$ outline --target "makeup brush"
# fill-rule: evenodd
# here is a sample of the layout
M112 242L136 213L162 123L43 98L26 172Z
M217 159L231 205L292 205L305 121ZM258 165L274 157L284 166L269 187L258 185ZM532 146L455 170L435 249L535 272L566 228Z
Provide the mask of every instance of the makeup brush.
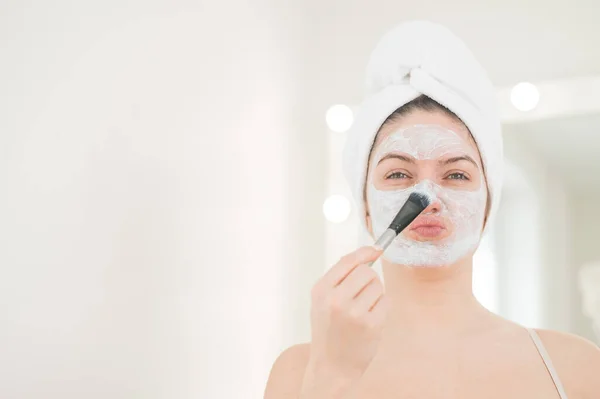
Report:
M427 194L419 192L412 192L405 204L401 208L386 231L379 237L374 246L379 246L385 250L397 236L399 234L420 214L430 205L431 199ZM372 267L373 262L368 265Z

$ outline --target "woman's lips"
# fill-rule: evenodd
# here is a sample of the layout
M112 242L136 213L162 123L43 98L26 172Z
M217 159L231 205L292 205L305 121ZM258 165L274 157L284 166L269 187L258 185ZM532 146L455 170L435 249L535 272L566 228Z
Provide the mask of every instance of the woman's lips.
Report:
M410 230L423 237L434 238L442 234L446 229L444 224L439 218L428 216L423 216L416 219L410 226Z
M442 233L445 229L443 227L437 226L422 226L413 229L411 230L415 232L419 235L424 237L433 238L438 236L442 234Z

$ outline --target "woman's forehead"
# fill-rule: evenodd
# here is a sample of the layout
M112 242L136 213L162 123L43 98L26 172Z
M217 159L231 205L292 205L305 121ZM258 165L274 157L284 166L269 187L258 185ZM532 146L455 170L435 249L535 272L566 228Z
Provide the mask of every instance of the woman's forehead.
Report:
M478 148L466 126L456 119L440 113L427 113L425 118L419 115L410 114L400 120L385 124L379 133L372 153L374 158L379 158L389 152L403 152L417 159L435 158L453 153L467 153L480 162Z
M378 145L374 161L378 162L381 157L392 152L399 152L404 153L417 160L422 160L435 159L447 156L458 155L469 155L474 158L478 156L476 148L456 132L438 125L416 125L400 129L389 134L386 139Z
M455 117L453 117L442 111L435 111L415 110L399 118L386 122L379 132L377 139L378 142L383 141L391 133L401 128L421 124L433 124L445 127L456 132L462 137L466 139L471 138L470 133L463 123Z

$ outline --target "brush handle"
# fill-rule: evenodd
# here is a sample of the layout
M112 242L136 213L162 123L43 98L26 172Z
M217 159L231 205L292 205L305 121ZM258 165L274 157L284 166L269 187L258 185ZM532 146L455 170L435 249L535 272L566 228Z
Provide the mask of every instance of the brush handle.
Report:
M378 239L374 245L380 247L385 251L385 250L391 243L395 238L397 234L395 230L391 228L388 228ZM367 265L371 267L373 265L374 261Z

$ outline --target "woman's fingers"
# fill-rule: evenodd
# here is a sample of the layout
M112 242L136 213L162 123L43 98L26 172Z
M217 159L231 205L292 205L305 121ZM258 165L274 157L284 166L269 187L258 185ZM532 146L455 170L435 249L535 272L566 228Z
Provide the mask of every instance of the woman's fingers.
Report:
M325 286L332 287L339 285L348 275L354 268L361 264L365 264L375 260L381 255L382 250L370 246L366 246L346 255L339 260L337 264L332 267L323 277L321 281Z

